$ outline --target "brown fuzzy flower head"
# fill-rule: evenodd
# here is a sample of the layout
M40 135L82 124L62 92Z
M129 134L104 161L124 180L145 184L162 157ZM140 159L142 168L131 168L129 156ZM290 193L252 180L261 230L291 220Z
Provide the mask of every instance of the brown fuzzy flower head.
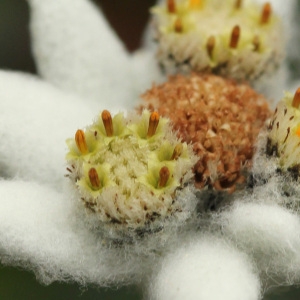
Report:
M180 137L187 143L193 143L193 148L199 159L194 168L196 188L202 188L209 185L217 190L234 191L237 183L244 183L243 173L250 165L253 154L255 140L261 128L270 114L269 106L266 99L257 93L247 84L238 84L233 81L213 75L199 75L193 74L187 77L180 75L172 77L165 84L154 86L143 95L144 102L142 106L151 110L155 109L162 115L170 118Z

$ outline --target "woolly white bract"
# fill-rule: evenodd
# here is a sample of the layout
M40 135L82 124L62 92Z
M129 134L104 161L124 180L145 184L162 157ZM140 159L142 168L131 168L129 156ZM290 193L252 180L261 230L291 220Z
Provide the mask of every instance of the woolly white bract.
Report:
M203 215L178 227L175 219L155 234L136 239L134 243L107 243L85 223L82 209L78 209L79 199L63 187L64 163L63 158L67 151L64 141L78 129L89 123L95 112L106 108L114 111L126 109L135 105L140 83L144 85L157 76L156 69L151 72L145 66L140 56L135 60L124 50L101 16L87 0L36 1L30 1L34 49L41 75L51 83L41 81L31 76L6 72L0 72L1 118L0 134L1 138L0 153L1 178L0 185L1 202L0 215L0 259L3 264L21 266L34 271L42 282L47 283L57 280L109 286L120 284L139 283L153 278L155 290L150 292L156 300L172 295L161 282L174 276L174 282L197 300L201 292L197 288L196 282L204 278L207 284L202 291L209 293L207 287L213 287L215 292L230 289L232 297L241 297L241 292L250 295L249 299L260 299L260 285L257 275L266 286L271 281L268 277L269 265L278 283L299 284L299 216L289 210L289 198L282 194L281 187L287 183L279 176L275 176L276 168L263 157L258 155L257 161L266 163L254 168L254 177L261 183L255 187L253 197L246 195L241 202L216 214ZM201 273L189 271L193 264L201 266ZM270 170L272 177L259 175L262 169ZM221 237L211 238L211 232L218 233L222 232ZM270 264L261 263L261 257L265 257ZM220 273L216 260L223 267ZM154 274L159 268L160 272L156 279ZM84 22L77 21L84 15ZM273 220L281 220L279 224Z
M151 299L164 300L194 299L217 300L225 299L232 300L237 300L241 299L250 300L260 299L260 286L259 279L251 263L249 258L222 240L211 236L205 236L205 233L203 237L185 241L185 244L173 253L166 257L162 264L159 272L150 288Z

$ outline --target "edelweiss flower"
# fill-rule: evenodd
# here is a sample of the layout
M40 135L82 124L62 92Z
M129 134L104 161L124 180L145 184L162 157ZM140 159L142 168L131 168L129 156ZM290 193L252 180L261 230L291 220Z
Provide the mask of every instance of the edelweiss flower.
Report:
M236 189L236 185L244 182L244 174L250 166L254 150L254 144L260 129L269 115L269 106L267 101L262 95L258 94L246 84L241 84L212 75L199 75L193 74L188 77L179 75L170 78L168 82L152 88L141 96L144 100L143 105L149 109L153 108L163 115L170 118L179 135L184 141L193 143L193 148L199 159L194 169L195 175L195 184L197 188L203 188L204 186L213 187L217 190L226 190L231 193Z
M1 204L0 213L0 258L2 264L24 267L35 272L40 281L47 284L56 281L76 281L83 285L114 286L132 283L147 283L149 298L158 299L260 299L265 287L272 285L299 283L300 224L298 215L279 205L283 196L276 189L261 185L256 187L252 195L236 195L235 204L217 213L209 213L196 216L195 211L187 209L193 216L186 221L178 224L176 219L155 232L139 236L133 241L121 240L107 241L97 230L91 229L84 216L84 210L78 208L83 202L77 195L89 189L88 204L95 192L97 201L102 201L95 190L101 188L100 184L109 186L114 184L106 173L107 164L89 166L95 162L89 160L75 166L78 178L75 190L73 177L71 193L67 178L63 178L66 173L64 158L66 154L72 174L72 160L78 162L86 152L107 146L110 137L104 137L100 145L97 139L90 141L87 133L85 146L82 129L104 108L112 111L129 109L137 104L137 94L143 91L144 85L157 75L150 72L143 61L139 64L128 55L110 30L101 16L88 0L58 0L48 1L30 0L32 19L31 25L34 51L40 73L48 82L43 82L33 76L2 71L0 75L0 107L2 114L0 120L0 172L2 179L0 183ZM174 151L175 144L168 139L157 156ZM151 175L141 176L139 182L151 182L157 171ZM75 141L69 142L69 155L65 141L78 130ZM177 192L186 192L185 181L181 181ZM123 140L121 124L116 130ZM139 133L133 125L132 132ZM135 134L127 138L134 140ZM100 125L99 134L103 133Z
M282 25L280 20L274 13L270 2L266 2L263 6L257 5L254 1L228 0L224 1L186 0L167 0L165 4L153 8L154 20L157 32L156 37L158 44L157 58L161 66L167 73L186 72L192 70L198 72L211 72L240 80L246 79L252 81L260 77L264 74L271 74L279 65L283 58L284 42L282 38Z

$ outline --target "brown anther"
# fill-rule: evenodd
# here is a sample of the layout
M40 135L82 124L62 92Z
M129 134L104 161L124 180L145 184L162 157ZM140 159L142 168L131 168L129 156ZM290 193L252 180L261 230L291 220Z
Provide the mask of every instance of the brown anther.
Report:
M259 36L255 35L252 42L253 46L253 51L257 52L258 50L259 52L260 46L260 40Z
M180 18L177 18L174 24L174 28L175 32L180 33L183 31L183 27L182 22Z
M159 175L158 188L162 188L166 186L170 176L170 172L168 168L165 166L161 168L159 172Z
M109 111L105 110L104 110L101 115L102 120L104 125L107 136L109 137L113 136L113 124L111 115Z
M160 116L159 115L157 112L152 112L149 119L149 123L147 135L148 138L152 137L156 132L157 126L158 128L159 120Z
M264 4L262 11L260 23L263 24L267 24L270 18L272 11L272 7L270 3L271 2L268 2Z
M189 7L192 9L196 9L201 8L203 4L202 1L203 0L190 0L189 3Z
M235 9L240 9L242 6L242 0L236 0L235 5Z
M171 155L171 160L177 160L182 153L183 149L183 147L181 143L179 144L177 144L174 149L172 156Z
M299 108L300 104L300 86L295 93L292 103L292 106L295 108Z
M167 0L167 9L169 13L176 13L176 5L175 0Z
M229 47L233 49L236 49L237 48L240 36L240 27L237 25L233 27L231 35Z
M89 179L91 184L94 189L100 189L101 187L101 185L98 174L95 168L91 168L88 173Z
M85 135L84 131L79 129L79 130L76 131L75 137L75 141L78 149L81 153L82 154L87 154L89 152L86 141L85 136Z
M208 54L210 58L212 58L213 52L215 45L215 38L214 36L210 36L207 41L206 45L206 49Z

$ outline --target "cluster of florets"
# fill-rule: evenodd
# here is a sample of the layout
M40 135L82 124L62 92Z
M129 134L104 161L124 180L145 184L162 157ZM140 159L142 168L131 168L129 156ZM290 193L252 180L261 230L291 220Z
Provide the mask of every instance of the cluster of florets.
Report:
M144 111L141 116L131 116L126 119L121 112L112 118L109 112L105 110L95 122L84 130L78 130L75 135L75 139L68 139L67 143L70 151L67 155L69 177L76 185L79 196L88 211L94 215L99 223L99 227L109 224L122 231L129 229L140 229L158 220L164 220L183 211L189 198L187 194L192 193L189 188L181 189L186 186L193 176L192 168L195 161L195 157L190 146L181 142L171 130L168 119L160 117L157 112Z
M272 5L268 2L261 7L257 4L248 1L236 0L167 0L165 4L153 8L152 12L155 17L154 22L156 30L155 38L158 43L157 57L160 65L167 73L172 74L179 72L187 73L191 71L204 72L210 72L239 80L248 80L253 81L262 75L274 71L283 59L284 42L282 42L282 23L272 11Z
M277 164L279 169L284 172L289 171L297 178L300 176L300 109L299 111L300 103L300 87L296 92L294 96L290 93L286 93L285 97L280 101L277 107L268 127L268 136L267 140L266 153L270 156L276 157Z
M257 93L246 84L238 84L233 81L214 75L201 75L193 74L189 76L178 75L170 78L168 82L158 86L154 86L142 96L145 102L141 105L151 110L157 110L161 115L169 117L178 134L185 142L193 144L193 148L199 159L194 168L196 188L202 188L207 185L219 190L235 191L236 185L244 182L244 173L251 165L251 161L254 151L254 143L259 132L270 113L267 100L261 95Z

